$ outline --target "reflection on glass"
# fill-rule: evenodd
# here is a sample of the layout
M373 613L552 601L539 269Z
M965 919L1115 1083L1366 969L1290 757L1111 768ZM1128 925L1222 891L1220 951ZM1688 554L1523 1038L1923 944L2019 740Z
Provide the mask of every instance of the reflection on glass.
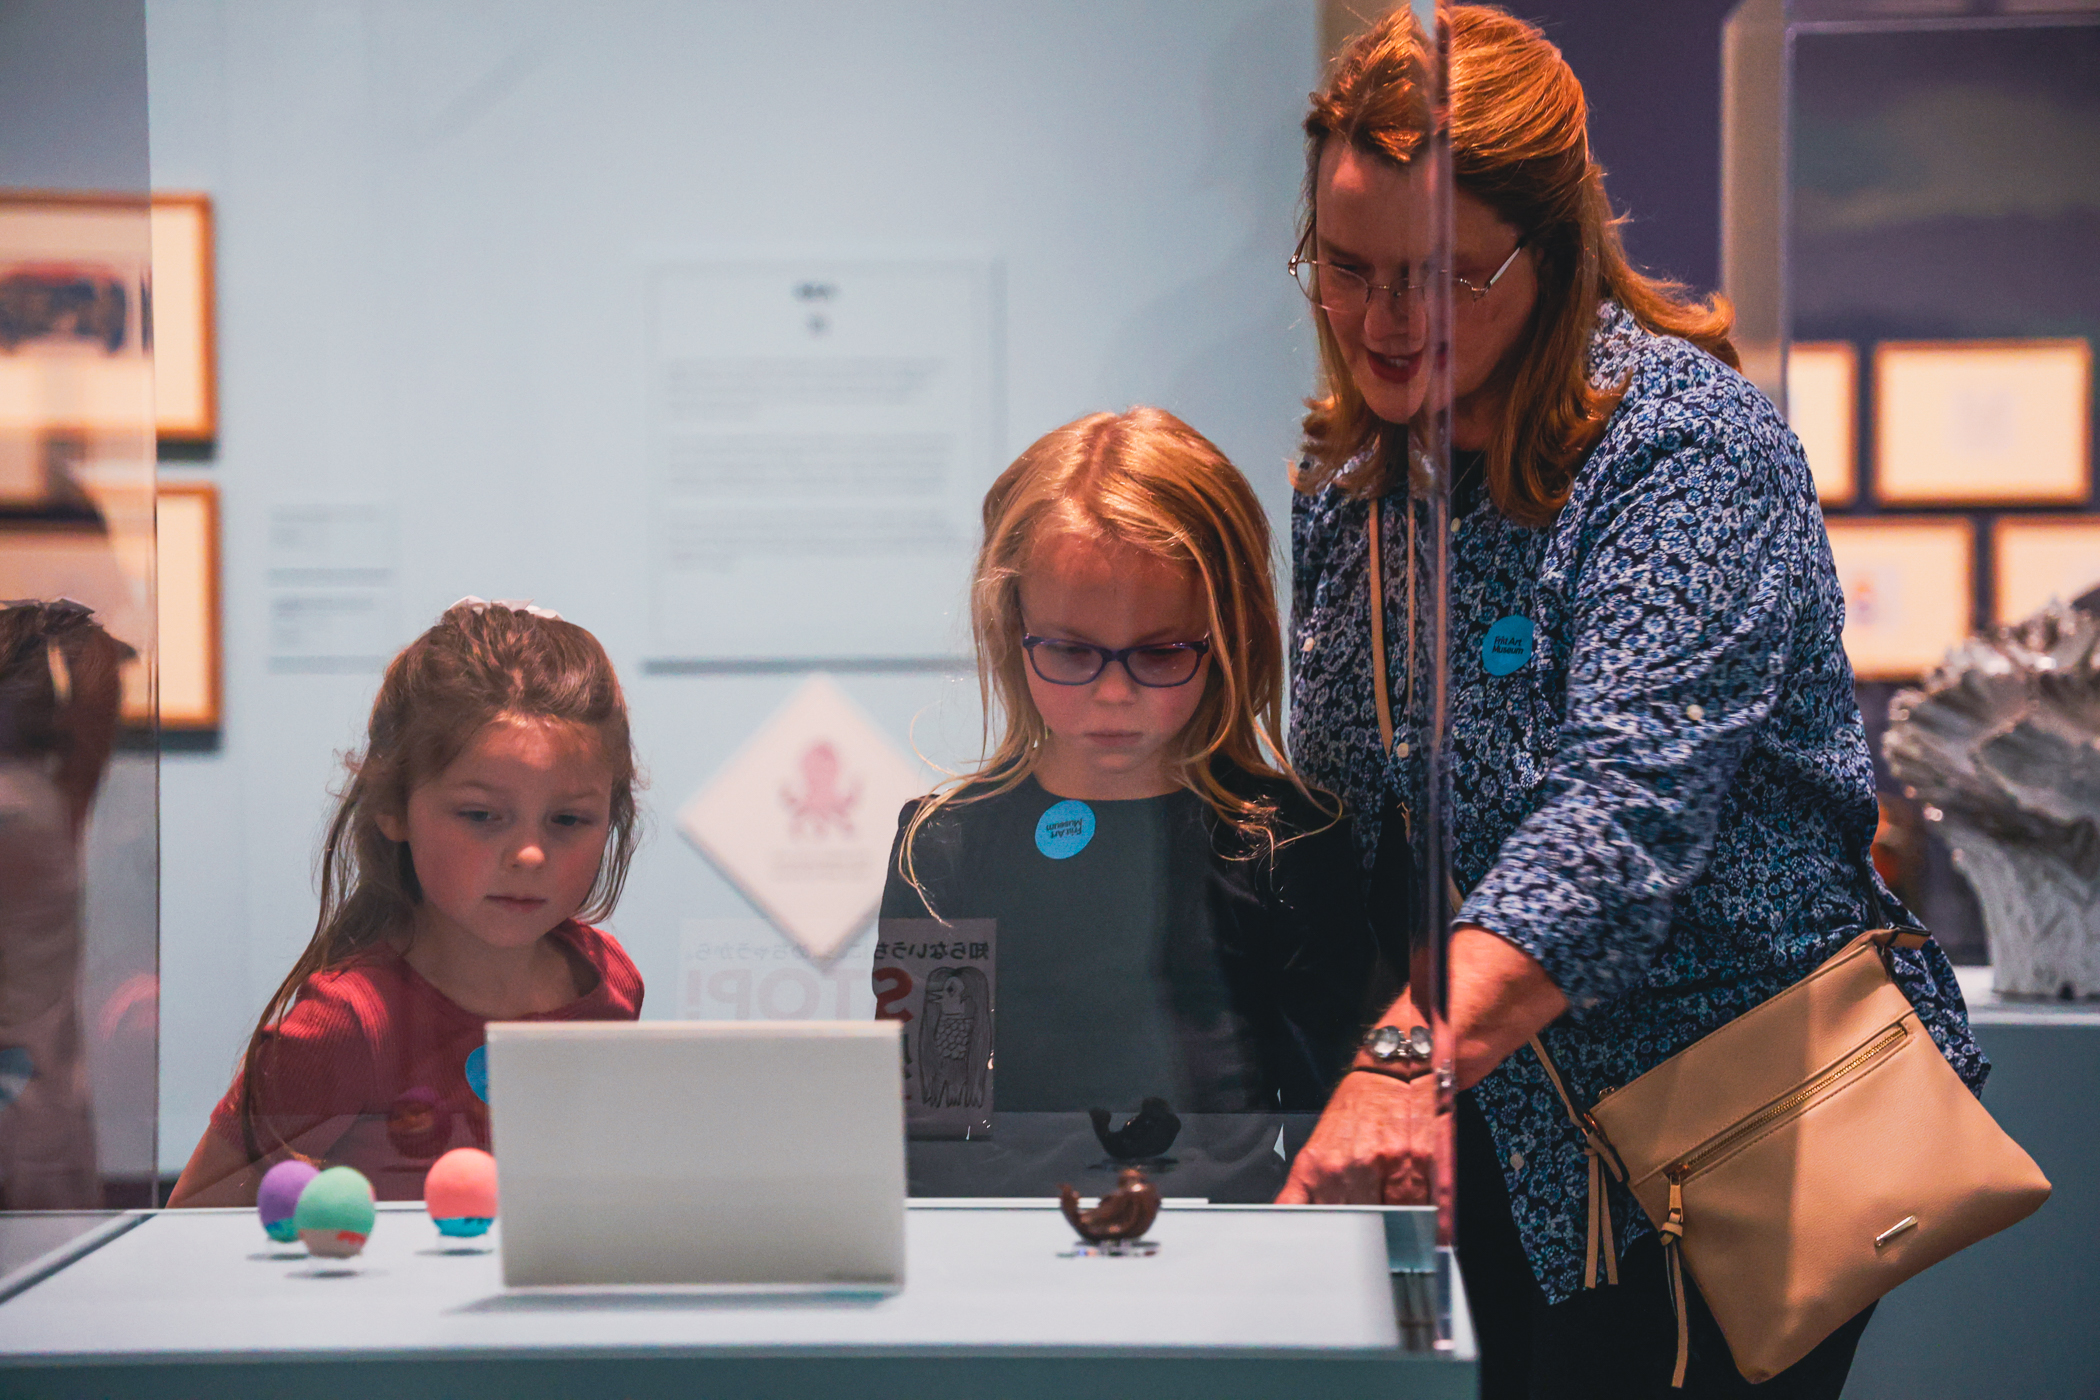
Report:
M143 194L0 191L0 736L0 1210L41 1210L151 1204L155 1168L157 996L157 810L153 747L154 533L149 216Z
M1536 275L1524 257L1531 231L1517 227L1459 256L1453 237L1450 140L1445 124L1443 56L1427 6L1393 12L1350 41L1306 117L1308 175L1294 260L1321 352L1322 378L1305 419L1293 548L1298 573L1291 750L1306 772L1343 794L1363 857L1380 963L1369 1018L1393 1033L1368 1043L1315 1145L1293 1172L1294 1199L1450 1206L1450 1043L1444 1028L1443 955L1452 909L1446 833L1449 780L1445 756L1453 289L1469 310ZM1413 1055L1418 1028L1434 1047L1426 1063ZM1301 272L1307 260L1318 267L1308 288Z
M1786 0L1746 0L1732 11L1722 30L1722 281L1736 313L1733 335L1746 377L1776 403L1784 404L1785 281L1782 267L1788 43Z
M81 1003L86 936L86 830L119 727L120 666L135 653L103 630L81 603L19 601L0 605L0 1150L0 1207L17 1210L77 1208L102 1204Z

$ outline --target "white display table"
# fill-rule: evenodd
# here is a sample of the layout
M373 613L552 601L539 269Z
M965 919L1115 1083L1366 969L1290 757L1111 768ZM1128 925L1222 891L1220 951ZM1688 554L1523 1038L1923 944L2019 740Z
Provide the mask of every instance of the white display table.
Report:
M1160 1251L1150 1258L1064 1257L1073 1237L1054 1207L914 1203L908 1217L907 1286L896 1295L728 1296L689 1292L530 1294L504 1291L493 1247L467 1252L440 1237L418 1207L384 1207L365 1254L340 1266L267 1241L249 1211L153 1212L0 1304L0 1394L125 1396L372 1395L813 1396L1117 1396L1135 1400L1266 1395L1471 1396L1476 1383L1462 1301L1456 1305L1458 1348L1439 1356L1401 1351L1380 1213L1345 1209L1169 1206L1152 1232Z

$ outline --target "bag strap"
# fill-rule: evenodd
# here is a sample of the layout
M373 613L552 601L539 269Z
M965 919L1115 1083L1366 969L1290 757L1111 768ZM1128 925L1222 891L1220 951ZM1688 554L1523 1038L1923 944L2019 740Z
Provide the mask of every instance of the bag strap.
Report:
M1891 948L1914 950L1933 940L1930 931L1917 924L1897 924L1890 916L1888 902L1883 896L1884 885L1878 872L1874 869L1870 855L1866 862L1867 892L1870 905L1871 923L1877 944L1885 951Z
M1369 503L1367 539L1370 628L1373 659L1373 687L1383 755L1389 757L1395 743L1395 729L1390 702L1387 672L1387 653L1384 632L1385 603L1382 564L1382 526L1380 501L1374 496Z
M1625 1181L1624 1165L1591 1115L1577 1109L1550 1054L1538 1036L1531 1037L1531 1047L1585 1143L1588 1169L1586 1247L1583 1281L1584 1289L1597 1288L1597 1262L1601 1244L1607 1285L1617 1285L1615 1234L1603 1175L1607 1167L1618 1181ZM1683 1388L1689 1360L1689 1325L1678 1246L1682 1231L1681 1186L1672 1179L1669 1217L1659 1231L1667 1267L1666 1282L1675 1311L1677 1343L1671 1389Z
M1382 562L1382 515L1380 498L1370 499L1367 532L1371 638L1373 657L1373 688L1384 756L1391 758L1395 747L1396 732L1389 692L1387 650L1384 625L1385 597ZM1406 559L1407 627L1404 643L1407 648L1407 671L1403 702L1404 712L1411 714L1415 668L1416 520L1411 506L1406 512L1408 542Z
M1587 1163L1587 1205L1586 1242L1583 1285L1586 1289L1598 1286L1600 1251L1603 1257L1603 1281L1610 1286L1618 1283L1615 1234L1604 1176L1608 1170L1614 1180L1623 1181L1627 1178L1623 1163L1592 1116L1577 1108L1553 1059L1538 1035L1530 1038L1531 1047L1579 1134L1584 1138Z

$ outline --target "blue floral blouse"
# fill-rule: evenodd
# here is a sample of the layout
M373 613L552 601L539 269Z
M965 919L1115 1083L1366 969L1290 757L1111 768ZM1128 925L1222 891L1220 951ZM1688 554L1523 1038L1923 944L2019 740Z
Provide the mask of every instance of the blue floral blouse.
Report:
M1453 499L1450 568L1449 752L1453 768L1453 874L1466 895L1458 919L1496 932L1540 962L1572 1007L1543 1037L1581 1103L1624 1083L1802 976L1873 919L1871 888L1899 912L1867 861L1877 815L1871 765L1841 635L1843 602L1803 449L1769 401L1735 372L1682 340L1649 334L1616 304L1605 304L1589 351L1592 381L1628 389L1552 525L1527 529L1504 518L1477 488ZM1382 505L1391 692L1404 757L1382 756L1371 679L1365 503L1332 487L1294 500L1292 755L1306 776L1344 798L1355 819L1367 873L1389 793L1421 811L1423 684L1404 713L1407 511L1404 491ZM1579 1289L1587 1186L1584 1150L1534 1055L1522 1049L1478 1085L1528 1257L1549 1301ZM1971 1035L1953 971L1937 945L1896 955L1900 982L1956 1071L1978 1090L1989 1067ZM1621 1248L1651 1228L1623 1186L1610 1187Z

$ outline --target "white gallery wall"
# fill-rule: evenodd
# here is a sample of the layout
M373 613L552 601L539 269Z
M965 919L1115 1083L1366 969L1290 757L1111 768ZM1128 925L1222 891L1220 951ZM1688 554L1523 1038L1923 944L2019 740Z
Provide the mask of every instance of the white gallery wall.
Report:
M397 648L459 595L533 599L594 630L622 670L649 779L650 833L613 926L649 982L646 1015L767 1013L704 1001L682 960L716 946L790 963L747 902L676 833L672 816L800 682L796 657L896 654L889 630L962 654L963 570L912 583L910 599L867 617L838 569L781 564L757 595L747 585L724 606L777 623L778 649L740 652L742 666L679 670L654 623L651 286L666 264L786 253L836 259L956 259L980 270L988 298L984 333L967 351L985 389L986 429L956 488L973 496L1031 439L1080 413L1148 401L1168 407L1214 438L1254 478L1281 525L1296 422L1314 359L1301 301L1285 276L1301 162L1297 123L1318 71L1314 0L1153 0L1110 3L633 3L466 0L147 0L155 186L208 192L216 201L220 437L209 460L163 462L164 475L214 481L222 491L226 720L218 746L163 757L161 1169L180 1167L224 1085L252 1020L313 929L313 859L340 753L358 742L378 668L325 656L328 626ZM942 763L976 752L975 681L924 669L842 672L837 679L890 735ZM866 646L801 644L834 599Z

